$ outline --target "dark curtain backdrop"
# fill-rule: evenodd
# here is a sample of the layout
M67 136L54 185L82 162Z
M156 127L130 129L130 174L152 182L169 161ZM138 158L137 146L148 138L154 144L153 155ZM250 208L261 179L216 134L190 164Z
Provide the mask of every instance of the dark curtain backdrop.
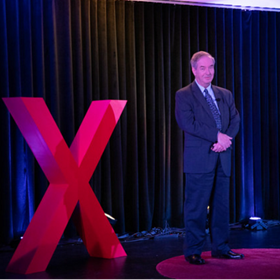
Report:
M183 227L184 178L183 173L183 135L176 123L174 116L174 99L176 90L190 83L193 79L189 64L190 56L199 49L209 51L216 59L216 73L213 83L231 90L241 115L241 128L234 144L230 200L230 222L237 222L251 215L258 215L265 219L280 219L279 170L279 150L280 36L280 14L275 12L251 11L178 5L135 2L90 0L0 0L0 87L1 97L43 97L68 145L70 145L91 102L102 99L128 99L126 107L114 132L90 183L105 212L116 218L115 232L119 233L149 230L153 227ZM22 234L26 229L49 184L4 104L2 99L0 103L1 123L0 153L1 159L0 188L0 243L6 243ZM70 222L65 231L65 235L76 233Z

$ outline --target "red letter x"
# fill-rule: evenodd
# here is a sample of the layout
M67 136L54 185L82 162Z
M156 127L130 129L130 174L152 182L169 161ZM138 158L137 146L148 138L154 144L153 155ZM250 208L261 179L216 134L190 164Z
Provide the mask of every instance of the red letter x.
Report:
M50 184L28 227L7 268L9 272L28 274L45 270L53 254L67 224L73 212L74 223L91 257L111 258L127 256L88 182L94 171L125 106L126 101L115 100L93 101L69 149L47 107L42 98L3 98L5 103L40 165Z

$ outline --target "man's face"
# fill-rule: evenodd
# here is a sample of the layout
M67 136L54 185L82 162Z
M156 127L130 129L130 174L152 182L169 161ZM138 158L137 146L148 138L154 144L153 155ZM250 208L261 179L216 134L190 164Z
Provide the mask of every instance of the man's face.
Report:
M198 83L205 88L206 88L209 86L213 79L214 75L214 63L213 59L207 56L203 56L198 60L196 70L193 66L192 69L192 71Z

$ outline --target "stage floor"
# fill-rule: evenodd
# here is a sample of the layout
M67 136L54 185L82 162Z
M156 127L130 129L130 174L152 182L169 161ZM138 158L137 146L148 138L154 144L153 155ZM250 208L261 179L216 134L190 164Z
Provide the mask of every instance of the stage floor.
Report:
M161 279L165 278L158 273L156 269L157 264L166 259L176 256L182 255L183 238L181 234L173 234L165 236L142 240L140 239L131 239L134 241L123 241L121 242L128 256L111 260L107 260L89 257L86 249L79 239L66 240L62 240L58 246L45 272L43 272L25 275L6 273L5 270L15 250L10 247L4 247L0 248L0 278L3 279ZM279 223L274 224L269 226L267 230L252 231L239 226L231 227L230 234L230 245L232 249L249 248L280 248L280 228ZM208 234L204 250L209 252L210 248L210 239Z

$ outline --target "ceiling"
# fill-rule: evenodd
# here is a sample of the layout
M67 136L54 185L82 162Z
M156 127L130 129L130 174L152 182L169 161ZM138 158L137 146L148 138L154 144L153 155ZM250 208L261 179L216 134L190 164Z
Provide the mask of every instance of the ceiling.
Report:
M253 10L275 11L280 12L280 0L126 0L129 1L150 2L159 3L175 4L188 5L199 6L216 7L236 9Z

